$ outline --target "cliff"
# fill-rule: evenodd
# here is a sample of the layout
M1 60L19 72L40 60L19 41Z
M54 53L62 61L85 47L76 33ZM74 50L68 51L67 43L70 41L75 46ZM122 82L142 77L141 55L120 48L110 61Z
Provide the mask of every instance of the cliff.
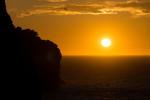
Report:
M5 0L0 0L0 25L1 45L1 61L2 81L2 85L4 89L3 92L10 96L6 96L9 97L19 100L40 100L41 98L41 94L44 89L53 90L58 89L60 84L60 66L61 54L60 50L57 46L56 44L51 41L47 40L42 40L38 35L38 33L33 30L29 29L23 29L19 27L16 28L13 24L11 19L6 10Z

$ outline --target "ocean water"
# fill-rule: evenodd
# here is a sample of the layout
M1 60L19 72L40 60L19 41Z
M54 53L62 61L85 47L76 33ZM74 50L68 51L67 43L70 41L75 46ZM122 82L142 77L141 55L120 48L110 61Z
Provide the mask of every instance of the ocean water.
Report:
M62 86L61 90L56 92L50 93L46 93L45 98L47 100L150 100L150 56L118 56L104 57L106 56L101 57L79 56L64 56L61 63L62 65L61 76L62 78L65 82Z

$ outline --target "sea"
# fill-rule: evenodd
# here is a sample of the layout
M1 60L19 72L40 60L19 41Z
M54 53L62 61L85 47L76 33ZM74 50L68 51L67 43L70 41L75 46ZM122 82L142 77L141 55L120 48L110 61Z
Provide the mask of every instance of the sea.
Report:
M150 56L63 56L61 63L61 75L62 81L63 79L62 85L60 90L55 92L47 92L44 97L44 100L150 100Z

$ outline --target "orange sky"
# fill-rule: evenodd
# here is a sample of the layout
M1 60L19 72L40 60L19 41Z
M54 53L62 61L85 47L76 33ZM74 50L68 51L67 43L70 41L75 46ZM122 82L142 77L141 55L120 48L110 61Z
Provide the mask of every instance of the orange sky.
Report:
M30 28L36 30L43 39L48 39L53 41L58 44L59 48L60 48L63 55L150 55L150 9L149 4L150 6L150 0L8 0L7 3L9 9L8 10L16 26L21 26L24 28ZM112 41L112 46L109 48L103 48L100 44L100 40L105 37L109 37Z

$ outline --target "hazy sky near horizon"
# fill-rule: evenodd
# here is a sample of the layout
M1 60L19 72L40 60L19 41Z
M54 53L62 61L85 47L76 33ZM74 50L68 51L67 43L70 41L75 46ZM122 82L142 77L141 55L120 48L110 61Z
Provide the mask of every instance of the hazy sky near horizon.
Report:
M60 48L63 55L150 55L150 0L7 0L7 7L10 14L13 19L15 25L20 26L24 28L29 28L33 29L38 32L41 38L51 40L55 42ZM105 37L109 37L112 41L112 46L109 48L103 48L100 44L100 40Z

